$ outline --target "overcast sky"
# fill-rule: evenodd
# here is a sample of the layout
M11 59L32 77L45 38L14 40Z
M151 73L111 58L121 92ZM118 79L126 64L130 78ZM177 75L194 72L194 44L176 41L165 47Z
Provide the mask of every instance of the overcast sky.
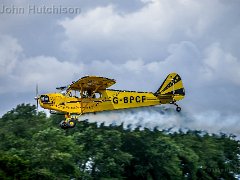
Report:
M20 103L34 103L35 87L38 82L40 93L55 91L55 87L65 85L85 75L98 75L116 79L118 83L111 88L147 91L156 91L169 72L178 72L182 78L186 91L186 98L179 103L184 111L197 115L213 113L222 118L218 121L229 121L234 118L233 125L238 126L240 118L239 92L240 86L240 0L177 0L173 1L165 0L131 0L111 1L107 0L97 1L80 0L54 1L0 0L0 116Z

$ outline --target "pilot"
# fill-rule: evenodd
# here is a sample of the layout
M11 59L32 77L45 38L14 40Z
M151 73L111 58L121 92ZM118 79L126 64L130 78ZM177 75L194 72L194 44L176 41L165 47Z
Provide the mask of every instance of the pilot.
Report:
M88 89L90 90L87 90L87 96L90 97L92 96L92 90Z
M93 96L93 91L89 89L88 91L87 89L87 95L89 98L93 97L91 98L95 98L95 93Z

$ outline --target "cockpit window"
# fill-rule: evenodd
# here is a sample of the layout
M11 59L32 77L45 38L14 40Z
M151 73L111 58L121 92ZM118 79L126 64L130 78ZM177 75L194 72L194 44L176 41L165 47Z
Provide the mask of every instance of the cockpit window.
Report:
M101 98L102 96L102 94L98 92L95 92L95 93L91 90L87 90L82 92L82 93L80 91L72 90L65 90L61 91L61 94L65 96L70 97L81 98ZM82 95L82 97L81 97L81 93Z
M95 92L95 98L101 98L102 96L102 94L97 92L96 94Z
M101 93L97 92L94 93L93 91L89 90L87 90L84 94L85 96L83 97L90 98L101 98L102 94L101 96Z
M66 90L64 90L60 92L61 94L65 96L66 94Z
M73 90L70 90L66 92L66 96L68 97L72 97L74 93Z
M68 90L66 91L62 94L68 97L73 97L80 98L80 92L75 90Z

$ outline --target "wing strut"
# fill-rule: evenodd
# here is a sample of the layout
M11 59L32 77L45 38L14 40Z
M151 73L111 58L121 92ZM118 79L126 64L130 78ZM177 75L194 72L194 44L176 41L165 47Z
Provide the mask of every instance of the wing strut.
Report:
M86 109L86 108L88 104L87 100L86 103L86 104L83 108L83 87L81 84L81 114L83 114L85 109ZM94 98L95 92L99 91L98 90L101 86L102 85L98 85L92 93L90 97L87 98L89 99Z

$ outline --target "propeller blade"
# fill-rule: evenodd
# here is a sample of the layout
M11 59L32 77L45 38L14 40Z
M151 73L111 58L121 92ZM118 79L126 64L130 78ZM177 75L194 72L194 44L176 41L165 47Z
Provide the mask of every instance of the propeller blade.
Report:
M38 113L39 104L38 99L37 100L37 115Z
M34 99L36 100L37 111L37 115L38 113L39 101L38 102L39 97L38 92L38 84L36 84L36 95Z
M38 84L36 84L36 95L38 98Z

